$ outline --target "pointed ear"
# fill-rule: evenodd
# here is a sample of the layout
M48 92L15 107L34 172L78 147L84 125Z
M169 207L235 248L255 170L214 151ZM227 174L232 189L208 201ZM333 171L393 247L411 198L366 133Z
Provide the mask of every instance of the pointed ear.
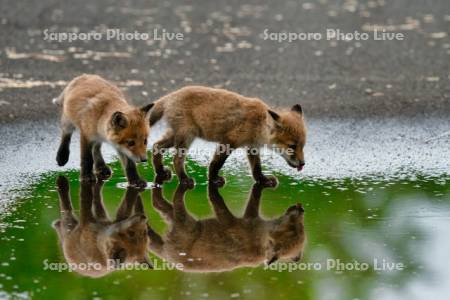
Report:
M273 119L274 121L278 122L280 118L280 116L275 112L271 110L268 110L268 112Z
M298 112L296 113L303 114L303 112L302 108L300 104L295 104L291 109L291 111Z
M56 220L52 223L52 227L56 230L59 231L61 224L61 220L59 219L57 220Z
M298 256L297 256L293 258L292 259L293 262L298 262L302 260L303 256L303 251L301 251Z
M139 262L142 264L147 265L149 269L153 269L153 264L151 262L149 257L147 256L149 255L145 255L143 259Z
M143 113L146 114L148 113L150 109L154 106L154 103L152 103L147 105L146 105L140 108Z
M122 112L118 111L114 112L111 118L111 124L114 129L118 130L126 128L128 125L128 121L126 117Z
M278 260L278 255L275 254L275 255L270 258L267 262L267 266L269 266Z

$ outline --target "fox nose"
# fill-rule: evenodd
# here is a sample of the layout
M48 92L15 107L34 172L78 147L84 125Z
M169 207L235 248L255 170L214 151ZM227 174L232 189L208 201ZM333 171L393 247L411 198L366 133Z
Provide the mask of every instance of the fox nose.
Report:
M305 164L305 161L301 161L303 160L299 161L299 165L297 167L298 171L301 171L303 168Z
M147 162L147 157L144 158L144 157L139 160L142 162Z

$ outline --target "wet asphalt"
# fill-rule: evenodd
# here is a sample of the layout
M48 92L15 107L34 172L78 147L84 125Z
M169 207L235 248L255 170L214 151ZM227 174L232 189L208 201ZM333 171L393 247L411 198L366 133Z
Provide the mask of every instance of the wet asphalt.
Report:
M330 0L304 1L179 1L175 3L167 1L58 1L46 0L33 2L5 0L1 3L0 56L0 123L51 120L57 119L57 110L50 102L62 89L65 82L82 73L96 73L120 82L133 103L143 104L154 100L168 92L186 85L197 84L224 87L245 95L258 97L275 106L288 106L300 102L309 118L387 118L410 117L417 118L446 117L450 111L450 2L446 0L423 1L413 0L334 1ZM156 30L183 34L183 39L178 41L100 40L61 42L44 40L46 33L105 31L116 27L122 32L152 33ZM322 33L322 40L281 42L265 37L265 32ZM340 29L342 33L362 32L369 33L370 39L357 41L327 40L325 34L328 29ZM389 32L404 34L404 41L376 41L373 37L374 25Z
M171 91L186 85L198 84L226 88L248 96L258 97L277 107L288 107L296 103L302 104L310 129L307 147L308 166L303 174L290 174L297 177L308 176L321 178L363 176L367 174L394 174L401 172L435 174L448 174L450 129L450 2L443 0L429 2L413 0L333 1L329 0L305 1L180 1L176 3L148 1L57 1L45 0L31 3L13 0L5 0L1 2L0 31L0 178L0 199L10 198L3 192L37 174L57 169L53 154L58 144L57 109L50 101L62 91L66 82L83 73L95 73L117 82L134 104L148 103ZM180 40L148 40L106 39L106 30L115 28L122 33L146 33L152 36L156 29L160 39L163 32L183 35ZM62 42L45 40L46 33L87 33L93 31L103 33L101 40ZM328 40L326 34L327 29L340 29L342 33L367 33L369 40ZM273 39L281 32L322 34L321 40L279 41ZM373 33L374 28L390 33L405 35L403 40L374 40ZM269 159L271 167L287 174L292 173L279 158ZM75 168L79 165L76 139L72 146L73 154L68 168ZM209 155L194 158L207 164ZM107 158L112 159L115 152L109 150Z

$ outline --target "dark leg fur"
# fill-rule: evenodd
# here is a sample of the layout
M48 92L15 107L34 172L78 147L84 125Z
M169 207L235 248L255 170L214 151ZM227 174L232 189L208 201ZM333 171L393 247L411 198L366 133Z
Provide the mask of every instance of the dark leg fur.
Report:
M87 139L84 135L81 134L80 137L81 160L81 171L80 178L83 182L84 181L92 182L96 180L95 176L93 173L93 158L92 151L93 143Z
M259 153L257 150L253 149L249 149L248 154L248 158L252 172L253 177L257 183L259 183L264 186L267 187L276 187L278 183L276 177L272 176L265 176L262 172L261 163Z
M74 215L73 216L72 205L69 190L69 183L66 177L60 175L57 179L57 187L59 196L60 212L60 220L55 221L54 224L55 229L59 232L57 233L63 236L63 235L70 231L74 229L78 223L78 222Z
M217 148L213 158L209 166L208 177L209 181L214 184L220 187L221 187L225 184L225 180L224 177L218 175L220 170L231 153L232 149L226 149L226 145L219 145Z
M147 182L139 177L136 166L135 162L128 158L125 154L119 153L120 158L128 180L129 184L129 185L134 186L140 188L144 188L147 186Z
M260 185L262 184L255 183L252 188L252 189L246 208L244 215L244 218L258 218L259 216L259 211L261 195L264 186Z
M154 144L153 149L153 157L152 161L156 176L155 177L155 183L161 184L165 181L169 181L171 178L171 172L169 168L164 167L162 159L162 151L171 147L173 147L174 143L174 139L173 135L170 131L168 134L159 141Z
M101 143L95 143L92 151L94 162L94 167L95 173L97 176L99 180L105 180L111 177L112 173L111 169L107 166L102 156L101 151Z
M56 159L58 166L63 166L68 162L70 151L70 144L72 133L62 133L61 137L61 141L58 149Z
M223 198L219 193L217 185L211 184L211 181L208 185L208 196L211 203L217 219L220 223L226 226L231 226L236 220L235 216L232 214L226 205Z
M179 139L179 142L175 141L175 144L176 152L173 160L174 164L175 171L178 177L180 184L185 185L190 188L193 188L195 184L194 180L188 176L185 170L185 163L186 153L188 148L190 144L190 141L189 143L182 139Z

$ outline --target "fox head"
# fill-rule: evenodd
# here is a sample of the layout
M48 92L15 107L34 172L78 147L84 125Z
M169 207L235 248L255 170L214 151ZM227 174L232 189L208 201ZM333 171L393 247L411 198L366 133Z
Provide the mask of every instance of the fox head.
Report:
M143 162L147 161L147 141L150 129L149 126L148 114L150 109L155 105L153 103L140 108L134 108L125 112L117 111L113 113L110 119L107 136L108 141L112 143L121 152L126 155L135 162Z
M104 230L97 240L108 258L116 264L132 262L142 263L150 265L147 255L148 243L149 245L147 218L142 214L137 214L129 218L115 223L114 223Z
M297 204L288 208L284 215L274 221L273 226L270 231L266 251L266 259L268 265L278 260L287 260L297 262L302 258L306 237L304 229L304 210L301 204Z
M268 111L274 122L274 127L271 133L271 142L275 148L291 167L296 168L300 171L305 164L305 161L303 149L306 141L306 128L303 116L302 107L298 104L296 104L288 111L277 113L271 110Z
M58 233L65 257L67 262L79 267L73 270L82 275L92 277L100 277L109 274L123 263L135 263L144 264L151 268L152 266L148 257L148 243L149 245L147 218L141 214L137 214L124 220L107 225L91 224L82 228L79 223L76 229L70 230L61 227L62 223L58 220L53 223L53 226Z

